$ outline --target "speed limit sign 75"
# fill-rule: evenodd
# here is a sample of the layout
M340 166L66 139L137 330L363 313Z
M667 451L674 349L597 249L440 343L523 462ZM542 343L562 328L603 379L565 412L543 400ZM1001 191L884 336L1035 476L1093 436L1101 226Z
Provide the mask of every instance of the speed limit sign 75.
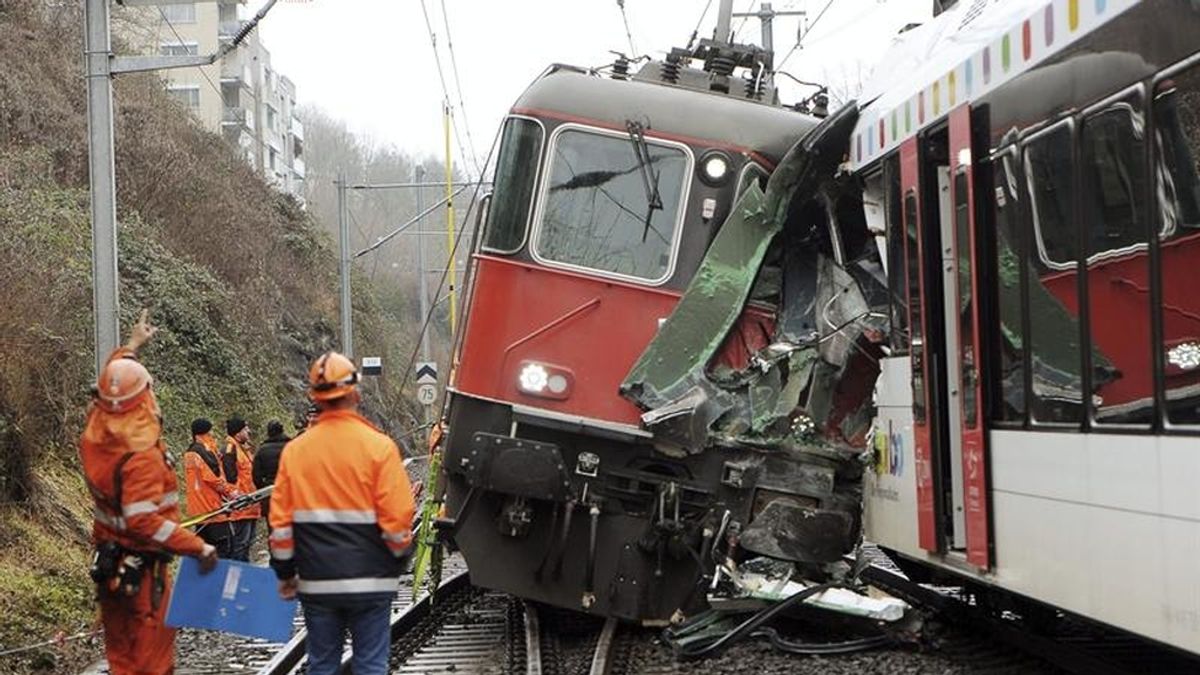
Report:
M418 402L424 405L432 405L436 399L437 393L436 385L430 384L421 384L417 390L417 396Z

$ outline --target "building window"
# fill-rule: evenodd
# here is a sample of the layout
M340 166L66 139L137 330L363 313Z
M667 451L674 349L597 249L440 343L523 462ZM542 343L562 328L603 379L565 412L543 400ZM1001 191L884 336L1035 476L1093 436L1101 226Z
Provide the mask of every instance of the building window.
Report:
M267 128L273 131L277 131L277 119L278 115L273 107L268 106L266 110Z
M200 102L200 89L198 85L172 85L168 87L168 92L170 96L185 106L194 110L199 108Z
M1033 391L1031 410L1037 422L1076 424L1082 421L1081 338L1076 312L1079 306L1077 284L1078 236L1075 230L1071 196L1073 175L1073 128L1068 124L1061 124L1033 138L1026 144L1024 154L1026 180L1031 200L1032 227L1037 245L1037 263L1031 256L1028 266L1037 279L1029 289L1029 326Z
M926 352L924 342L923 304L921 294L921 278L922 270L918 223L918 203L915 191L909 190L904 197L905 257L907 263L905 267L907 277L906 286L909 292L911 373L912 407L914 423L925 424L927 415L927 402L925 372L925 358Z
M1083 217L1087 253L1088 322L1092 361L1089 370L1095 423L1150 424L1154 415L1150 296L1148 285L1141 280L1149 280L1149 259L1146 249L1150 234L1145 215L1146 183L1144 121L1139 97L1114 103L1083 119L1080 136Z
M492 199L488 209L486 231L483 247L501 253L511 253L521 248L524 241L536 183L543 139L543 129L538 121L513 117L505 122L496 171Z
M177 4L168 4L160 6L160 10L164 19L171 24L190 24L196 22L196 5L193 3L181 3Z
M634 140L622 133L609 134L570 128L559 133L552 147L535 252L548 261L653 283L665 281L670 272L690 164L689 155L681 147L646 140L647 163L640 162Z
M278 159L277 155L278 155L277 151L273 149L269 149L269 167L272 172L276 172L277 168Z
M1194 66L1160 81L1154 91L1155 146L1156 156L1155 171L1158 223L1161 300L1156 319L1161 327L1162 348L1160 378L1164 391L1167 421L1173 425L1200 425L1200 295L1196 291L1196 271L1200 241L1200 67Z
M164 43L160 44L159 53L163 56L194 56L199 54L197 42L187 42L185 43Z

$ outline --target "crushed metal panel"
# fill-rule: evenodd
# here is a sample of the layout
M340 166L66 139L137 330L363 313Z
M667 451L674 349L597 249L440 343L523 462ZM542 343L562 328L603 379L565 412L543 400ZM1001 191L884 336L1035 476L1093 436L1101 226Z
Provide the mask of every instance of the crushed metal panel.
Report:
M675 309L626 377L621 387L622 394L648 410L673 402L696 385L708 382L704 370L742 312L770 244L782 228L794 196L813 192L825 174L832 172L841 158L842 147L857 117L857 107L852 102L816 127L791 149L770 177L765 195L752 183L722 226L691 283Z
M625 395L649 408L656 408L674 401L695 385L697 375L710 360L741 313L767 248L781 226L781 222L768 216L761 190L752 182L721 228L682 299L626 377L621 389Z

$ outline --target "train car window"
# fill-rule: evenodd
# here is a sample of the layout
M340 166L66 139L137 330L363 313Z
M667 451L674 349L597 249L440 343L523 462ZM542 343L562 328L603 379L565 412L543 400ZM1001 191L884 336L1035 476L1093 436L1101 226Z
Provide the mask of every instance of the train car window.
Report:
M1148 291L1149 261L1146 247L1150 234L1145 215L1146 185L1144 122L1138 97L1114 103L1084 118L1081 128L1083 211L1088 257L1087 265L1089 338L1093 355L1091 389L1095 423L1146 425L1152 421L1154 414L1150 295Z
M1161 304L1158 308L1163 350L1161 381L1164 388L1167 421L1173 425L1200 425L1200 295L1196 291L1196 270L1200 262L1200 67L1193 67L1160 81L1155 89L1154 102L1156 164L1154 173L1158 198Z
M994 227L993 271L997 329L990 332L996 336L995 374L992 380L992 420L999 422L1023 422L1026 414L1025 367L1025 352L1026 344L1022 313L1022 277L1020 223L1020 192L1016 178L1015 152L1005 151L991 164L992 194L988 195Z
M1052 269L1071 269L1076 265L1077 255L1076 233L1071 215L1072 175L1072 130L1064 124L1028 143L1026 154L1026 173L1032 197L1032 210L1034 229L1042 264Z
M923 306L920 281L922 270L919 258L917 221L918 215L918 206L915 192L911 190L904 197L904 208L907 286L909 292L911 368L911 383L913 399L913 415L915 423L922 424L926 422L926 409L927 401L924 364L925 354L923 331Z
M955 173L953 181L954 201L954 219L957 256L958 295L957 320L959 324L960 363L963 418L966 428L973 429L977 427L977 387L978 363L974 341L973 309L975 305L972 301L973 253L970 240L971 221L969 199L969 175L966 169L960 169Z
M890 343L893 355L907 354L909 342L908 327L908 273L905 266L905 248L904 227L902 219L902 192L898 159L894 157L886 162L884 170L886 234L888 265L888 284L891 301L891 328Z
M549 261L652 282L663 281L669 274L689 166L688 154L677 147L648 142L649 166L642 167L627 135L604 135L575 128L558 133L549 162L549 177L535 249L538 255ZM653 204L648 190L656 188L661 206Z
M1073 128L1063 123L1027 141L1024 151L1025 175L1031 200L1030 211L1037 253L1028 257L1029 280L1025 300L1029 306L1030 321L1028 326L1032 387L1030 410L1035 421L1056 424L1076 424L1082 421L1081 342L1078 318L1077 268L1078 250L1071 199L1073 174Z
M493 194L489 209L483 248L497 253L512 253L520 249L524 242L536 184L544 132L539 122L527 118L511 117L505 122L495 174Z

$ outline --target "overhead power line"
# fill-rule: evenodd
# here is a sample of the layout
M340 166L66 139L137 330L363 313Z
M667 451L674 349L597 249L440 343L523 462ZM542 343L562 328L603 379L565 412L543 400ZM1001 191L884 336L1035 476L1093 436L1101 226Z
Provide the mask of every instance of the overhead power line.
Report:
M703 22L712 3L712 0L708 0L689 38L686 49L690 51L698 37L698 31Z
M617 0L617 4L619 8L624 26L625 31L631 53L629 58L635 58L639 55L634 43L631 32L625 8L624 0Z
M805 30L800 36L797 41L775 68L775 70L781 70L788 60L803 43L804 40L820 21L830 7L831 7L835 0L828 0L828 1L814 20Z
M439 52L437 47L436 32L432 26L426 6L425 0L421 0L420 2L436 65L440 84L443 94L443 102L447 109L451 111L450 118L454 134L454 138L464 169L472 166L461 141L461 136L456 118L452 112L451 100ZM480 170L476 166L477 174ZM482 178L481 174L475 178Z
M456 92L458 97L459 109L462 114L468 145L470 149L471 156L478 178L482 180L482 169L479 165L479 160L471 131L471 127L465 105L459 72L457 68L456 57L446 10L445 0L441 0L441 6L447 41L447 47L450 57Z

